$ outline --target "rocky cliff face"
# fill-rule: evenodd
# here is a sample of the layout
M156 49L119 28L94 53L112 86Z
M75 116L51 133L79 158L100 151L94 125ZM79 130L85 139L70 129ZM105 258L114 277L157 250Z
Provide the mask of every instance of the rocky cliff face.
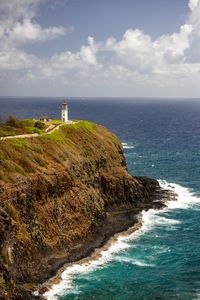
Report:
M76 260L91 253L95 248L100 246L114 233L127 229L137 221L136 215L143 209L151 207L162 207L162 200L163 195L157 181L145 178L134 177L128 174L121 144L117 137L103 127L86 122L80 121L73 125L68 125L59 129L50 135L29 139L14 139L0 142L0 295L0 299L31 299L31 294L26 291L36 284L42 282L54 274L57 269L64 263Z

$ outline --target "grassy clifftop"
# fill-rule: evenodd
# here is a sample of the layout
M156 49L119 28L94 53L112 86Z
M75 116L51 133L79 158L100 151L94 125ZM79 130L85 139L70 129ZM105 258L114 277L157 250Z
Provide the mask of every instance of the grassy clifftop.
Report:
M2 141L0 141L0 180L6 182L15 181L18 175L26 176L33 173L41 172L50 167L56 167L57 163L61 167L65 168L65 163L69 156L74 156L74 160L80 158L81 153L88 156L97 142L101 141L101 146L103 149L103 138L105 135L109 139L104 143L108 144L109 141L110 145L118 140L113 134L109 133L102 127L86 121L78 121L73 124L62 125L51 134L44 134L40 137L26 138L14 138ZM87 147L85 142L87 139Z

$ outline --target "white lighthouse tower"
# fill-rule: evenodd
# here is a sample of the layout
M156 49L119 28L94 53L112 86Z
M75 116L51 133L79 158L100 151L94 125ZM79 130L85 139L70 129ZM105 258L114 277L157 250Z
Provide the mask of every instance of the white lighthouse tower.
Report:
M65 100L62 104L61 115L61 121L64 122L68 122L68 108L67 103Z

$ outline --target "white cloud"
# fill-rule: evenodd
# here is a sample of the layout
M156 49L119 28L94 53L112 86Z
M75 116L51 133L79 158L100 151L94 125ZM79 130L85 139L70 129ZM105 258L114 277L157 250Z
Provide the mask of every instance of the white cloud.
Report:
M14 49L16 48L12 48L8 51L1 51L0 54L0 66L1 70L9 70L26 69L34 66L35 57L24 52L25 51Z
M199 2L199 0L189 0L189 4L188 4L190 9L193 10L198 6Z
M165 35L158 38L154 43L154 48L157 53L158 56L163 58L166 62L170 63L173 62L177 62L183 59L184 59L184 54L186 50L190 47L190 39L193 29L192 25L186 24L182 26L181 27L179 33L174 33L171 35Z
M1 41L0 48L0 69L6 69L11 70L22 69L30 67L34 65L36 61L40 61L35 56L27 53L20 48L26 44L32 42L42 42L56 38L64 35L68 32L72 32L74 27L65 28L62 26L55 26L44 28L39 24L34 21L34 18L39 5L46 0L19 0L15 1L11 0L0 0L0 37Z
M129 96L133 95L146 96L160 95L178 96L176 95L188 96L189 93L200 96L200 90L199 86L200 74L200 0L189 0L190 14L187 22L180 27L179 31L172 34L163 35L154 40L149 35L145 34L142 30L130 28L124 34L120 40L110 37L105 40L100 42L89 36L86 44L81 46L79 50L74 52L67 49L61 52L55 53L51 57L42 60L32 55L26 53L22 48L25 43L43 41L55 38L66 34L67 29L63 27L54 27L42 28L40 24L34 22L34 17L38 6L43 0L18 0L17 3L21 3L21 6L15 3L15 13L11 4L14 1L9 0L2 5L4 13L7 12L8 18L3 20L3 26L0 26L0 37L5 47L0 48L0 68L3 70L16 70L27 69L27 74L24 78L24 84L38 83L45 82L50 85L54 83L61 89L76 92L78 87L78 93L85 93L89 95L98 91L103 95ZM0 6L4 1L0 0Z
M59 70L59 69L64 71L69 69L80 70L85 69L91 66L98 66L96 54L98 53L99 47L95 42L93 38L92 37L88 37L88 45L83 45L79 51L75 53L73 53L70 51L62 52L58 54L53 55L51 59L49 64L52 68L53 69Z
M2 18L6 20L10 19L13 20L20 18L29 18L29 19L33 18L38 7L42 2L45 2L45 0L19 0L15 1L11 0L0 0L0 10L1 18Z
M154 52L153 43L150 36L146 35L140 30L136 29L137 30L129 29L124 33L122 40L118 41L114 39L110 38L106 41L104 46L103 51L111 51L115 57L115 64L121 64L127 67L128 66L131 68L137 69L143 72L152 69L152 65L156 62L156 56Z
M29 19L25 19L21 22L16 22L13 26L13 27L7 30L6 31L7 36L9 41L10 42L14 44L19 44L28 42L43 41L56 38L56 37L60 36L65 35L66 31L66 30L63 26L57 27L43 28L38 24L34 23Z
M190 8L192 9L190 15L188 19L188 23L193 27L193 31L190 40L190 46L187 52L186 53L186 60L190 63L200 63L200 0L196 1L192 0L194 1L190 1Z
M96 54L98 50L98 48L94 41L93 37L88 37L88 46L82 46L80 51L80 55L83 61L88 64L91 65L96 65L97 63Z
M199 34L200 34L200 0L190 0L190 2L191 14L190 14L188 22L192 25L194 29L194 33Z

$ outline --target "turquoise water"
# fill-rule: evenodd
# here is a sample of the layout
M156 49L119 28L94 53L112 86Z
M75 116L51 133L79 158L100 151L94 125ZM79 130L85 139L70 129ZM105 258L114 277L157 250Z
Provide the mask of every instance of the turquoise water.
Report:
M151 210L142 214L144 224L141 230L129 237L122 237L106 251L102 252L102 257L98 260L86 265L79 265L75 264L66 270L62 275L63 279L59 285L54 286L46 296L49 300L56 299L68 300L77 299L118 299L122 300L133 299L139 300L166 299L181 299L185 300L200 299L200 182L199 178L200 172L200 101L189 100L185 101L175 100L168 101L164 100L140 99L136 100L120 99L116 102L109 99L98 99L94 102L88 99L75 101L69 100L70 111L72 118L87 119L103 124L115 132L121 139L123 143L126 159L129 170L132 174L149 176L160 180L161 185L166 186L170 185L178 193L178 201L169 203L168 208L162 211ZM47 110L57 116L57 107L60 101L38 99L34 103L34 111L37 112L37 106ZM31 107L29 103L29 110L24 109L23 117L29 116ZM4 111L8 111L8 102L2 99ZM19 106L25 102L18 100ZM18 113L18 105L14 112Z

